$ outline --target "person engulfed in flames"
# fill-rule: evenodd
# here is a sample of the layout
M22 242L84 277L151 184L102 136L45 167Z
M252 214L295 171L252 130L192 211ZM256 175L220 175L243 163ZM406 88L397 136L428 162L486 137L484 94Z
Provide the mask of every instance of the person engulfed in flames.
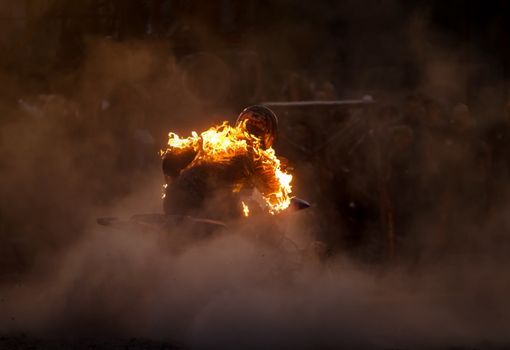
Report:
M169 134L168 148L162 152L163 160L163 170L166 181L164 197L164 210L166 214L179 215L186 215L224 220L249 215L252 208L256 207L263 208L273 215L287 208L291 203L291 185L292 175L288 174L284 162L276 156L272 146L277 134L278 124L276 115L269 108L262 106L251 106L242 111L233 127L227 121L200 134L193 132L190 137L182 138L173 133ZM257 190L261 205L254 206Z

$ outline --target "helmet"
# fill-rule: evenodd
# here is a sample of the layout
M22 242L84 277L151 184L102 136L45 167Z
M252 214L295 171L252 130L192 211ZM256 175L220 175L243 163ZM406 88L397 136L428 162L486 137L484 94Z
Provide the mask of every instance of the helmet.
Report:
M255 105L246 108L241 112L236 121L236 127L245 127L247 132L255 136L260 139L262 143L262 147L267 148L271 147L275 140L278 132L278 121L274 112L265 106L259 105Z

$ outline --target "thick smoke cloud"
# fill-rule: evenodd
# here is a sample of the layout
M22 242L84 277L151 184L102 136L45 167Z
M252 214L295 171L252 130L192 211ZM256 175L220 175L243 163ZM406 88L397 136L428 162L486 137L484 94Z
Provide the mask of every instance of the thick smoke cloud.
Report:
M37 275L15 286L7 286L2 289L4 311L0 323L3 331L27 330L36 334L53 337L64 334L73 337L145 337L168 340L198 348L316 348L341 346L359 348L426 348L458 345L481 346L486 338L495 344L508 341L505 320L510 310L500 304L508 292L509 284L490 264L467 262L449 264L448 271L443 265L406 271L397 268L377 272L371 271L340 258L332 260L325 265L315 260L313 254L297 254L294 247L264 243L247 232L233 232L182 247L176 253L169 239L160 233L123 230L106 232L94 229L72 247L43 275Z

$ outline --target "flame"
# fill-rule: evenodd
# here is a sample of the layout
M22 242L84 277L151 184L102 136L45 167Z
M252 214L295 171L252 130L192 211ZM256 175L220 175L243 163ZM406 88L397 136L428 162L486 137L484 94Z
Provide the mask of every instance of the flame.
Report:
M161 152L162 156L167 152L177 151L191 148L198 152L197 156L193 162L219 162L226 163L236 156L252 154L254 160L261 169L261 173L272 180L269 185L270 191L261 191L270 213L274 214L285 209L290 205L292 188L291 183L292 179L292 175L287 173L282 167L281 161L277 157L273 148L262 149L260 139L247 132L244 124L235 127L231 126L225 121L220 125L214 126L198 135L194 130L188 138L182 138L173 132L169 132L168 146L167 150ZM243 202L243 210L245 214L250 212L248 208Z
M249 207L243 202L241 202L243 209L243 215L246 217L248 217L250 212Z
M165 199L166 195L166 190L168 186L168 184L164 184L162 188L162 199Z

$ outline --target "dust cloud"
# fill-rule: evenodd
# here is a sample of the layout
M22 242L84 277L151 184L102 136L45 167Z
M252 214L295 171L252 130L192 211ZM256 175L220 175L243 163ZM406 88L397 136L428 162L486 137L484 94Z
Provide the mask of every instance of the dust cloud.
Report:
M487 215L484 225L474 225L475 217L454 218L439 230L427 214L415 215L401 256L378 265L352 256L342 244L333 251L321 241L324 225L341 236L344 225L334 226L336 212L319 206L273 218L254 217L245 223L237 223L206 238L196 239L190 227L177 225L167 232L133 225L103 227L96 224L97 217L114 216L126 219L135 214L161 212L161 173L158 152L164 145L167 131L182 133L203 129L226 118L232 121L238 111L236 102L215 103L228 91L236 93L229 65L205 52L184 60L168 53L161 41L123 40L87 37L82 61L63 71L43 66L43 73L32 76L17 75L4 68L0 73L2 80L0 147L0 195L2 199L0 241L0 334L25 332L44 338L124 338L139 337L162 340L192 348L256 349L403 348L495 348L509 344L510 288L506 250L510 241L500 228L508 226L507 203ZM422 94L439 94L445 103L462 102L469 93L463 88L485 57L471 56L474 61L458 63L466 48L451 49L426 26L426 14L419 12L406 23L408 45L403 48L381 37L383 55L390 56L393 49L422 68L415 78L419 87L417 95L402 102L416 120L424 117L453 113L428 100L422 107ZM281 36L259 47L275 50L274 59L260 83L272 76L285 77L284 67L296 67L314 55L307 54L328 42L323 30L309 30L295 56L291 42L276 50ZM389 87L376 97L391 104L404 94L396 76L368 74L356 78L351 93ZM349 73L327 69L327 53L313 63L318 76ZM346 62L375 59L356 42ZM369 17L383 8L390 13L399 13L394 1L358 15ZM358 162L377 163L375 153L370 153ZM277 89L267 88L259 97L271 99ZM250 38L255 44L268 37L262 31ZM357 12L353 1L336 10ZM429 153L442 155L442 148L432 143ZM443 193L431 186L430 197L443 198ZM351 18L346 30L357 30L356 18ZM451 241L438 243L445 231L449 232ZM206 42L213 40L205 34L193 33ZM459 212L469 213L471 203L466 203ZM419 163L421 173L435 170ZM329 165L343 163L344 159L336 159ZM316 186L319 179L302 185ZM483 114L482 123L492 118ZM360 38L369 33L360 29ZM461 218L465 225L454 225Z

